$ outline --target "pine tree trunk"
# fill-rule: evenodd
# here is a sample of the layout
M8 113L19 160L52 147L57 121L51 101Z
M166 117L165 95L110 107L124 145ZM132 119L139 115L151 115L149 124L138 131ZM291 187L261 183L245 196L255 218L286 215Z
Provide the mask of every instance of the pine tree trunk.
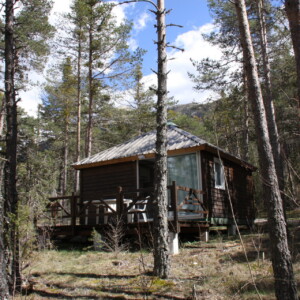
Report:
M16 169L17 165L17 106L14 81L15 65L14 25L14 0L6 0L6 9L5 13L6 17L5 26L5 91L6 113L6 123L7 127L6 138L6 162L4 172L4 199L5 197L4 211L6 235L5 244L8 266L7 266L9 282L9 289L11 294L13 294L15 290L20 288L20 279L21 281L19 266L19 246L17 224L18 212L17 214L18 198L16 185L17 177Z
M89 33L89 57L88 68L89 96L89 102L88 117L87 132L86 139L86 143L85 156L88 157L91 155L92 141L92 134L93 114L93 77L92 68L93 52L92 48L93 42L93 36L92 29L90 26Z
M282 203L270 141L263 100L256 64L245 4L245 0L235 0L235 5L239 23L239 27L244 60L246 69L249 97L252 107L257 138L260 166L263 183L264 196L268 214L268 220L270 241L271 247L272 263L275 280L275 293L278 300L294 300L298 299L296 286L294 278L291 255L288 246L286 226L283 210Z
M77 125L76 146L76 161L80 161L81 143L81 65L82 55L81 34L81 29L79 30L78 39L78 48L77 69ZM75 170L75 182L74 184L75 188L75 192L78 193L79 191L79 182L80 172L77 170Z
M0 115L0 137L4 136L3 135L4 128L5 116L5 99L4 96L1 104Z
M267 31L265 19L263 11L264 9L264 0L257 0L257 6L259 23L260 39L261 50L263 65L263 73L265 89L264 97L263 97L268 127L270 141L273 153L274 160L278 179L279 183L279 187L283 198L284 185L285 187L284 178L284 173L283 162L281 154L281 149L276 121L274 103L273 99L272 90L269 58L267 50L268 48Z
M7 300L8 300L9 296L9 292L8 279L6 268L7 268L5 257L6 258L4 254L6 249L5 244L5 237L4 216L4 200L2 192L3 180L3 175L4 161L2 157L1 156L0 167L0 299Z
M247 77L245 72L245 67L243 64L243 77L244 91L245 95L243 99L243 107L244 125L242 137L242 159L246 160L244 161L249 161L249 111L248 96L247 81Z
M64 140L63 159L63 166L62 185L62 195L66 195L67 190L67 186L68 168L68 164L69 146L69 121L67 116L65 127L65 136Z
M167 90L167 65L166 42L166 34L165 13L164 0L158 0L157 3L158 8L157 15L158 47L158 79L157 102L157 130L156 145L154 195L155 210L154 219L154 274L161 278L167 278L169 274L168 234L167 207L168 202L167 193L167 112L166 108Z
M291 34L296 63L297 78L298 96L298 114L300 117L300 0L285 0L285 8L289 23Z

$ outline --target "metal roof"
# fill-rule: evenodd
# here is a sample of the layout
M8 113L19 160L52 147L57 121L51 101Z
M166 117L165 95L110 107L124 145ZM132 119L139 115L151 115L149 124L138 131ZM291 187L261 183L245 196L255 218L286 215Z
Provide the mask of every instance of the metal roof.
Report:
M145 156L150 154L154 155L156 151L156 147L155 143L156 139L156 130L155 130L134 138L124 143L105 150L101 152L86 158L80 161L73 164L73 168L79 169L91 166L100 164L104 162L127 158L141 156ZM224 151L213 145L208 143L204 140L185 131L177 127L173 126L167 126L167 151L171 151L175 150L191 148L204 145L208 146L217 150L217 149L224 153Z

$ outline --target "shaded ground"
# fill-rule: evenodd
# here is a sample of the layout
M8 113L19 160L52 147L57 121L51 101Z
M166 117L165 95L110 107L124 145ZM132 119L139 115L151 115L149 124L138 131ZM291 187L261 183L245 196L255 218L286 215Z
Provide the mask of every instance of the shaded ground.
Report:
M248 235L243 237L249 262L249 266L246 258L240 241L226 238L221 235L216 234L211 242L207 243L193 242L182 244L181 253L171 258L171 274L169 280L162 280L151 276L153 264L151 253L145 251L133 253L129 252L113 253L97 252L92 250L49 250L33 254L26 276L32 284L32 292L16 299L155 299L199 299L203 300L240 299L258 299L251 278L249 269L250 265L257 287L262 299L267 300L275 299L273 292L273 282L271 265L269 258L267 236L262 234ZM299 287L300 279L300 228L295 228L292 232L293 237L291 242L294 256L294 269Z

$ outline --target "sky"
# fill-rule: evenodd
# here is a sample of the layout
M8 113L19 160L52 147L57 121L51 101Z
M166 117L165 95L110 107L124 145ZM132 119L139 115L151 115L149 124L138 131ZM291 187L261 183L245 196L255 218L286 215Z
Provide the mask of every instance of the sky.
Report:
M168 69L170 72L168 76L168 86L169 96L173 96L179 104L192 103L190 102L203 103L213 94L209 92L198 92L193 89L193 84L188 76L188 72L196 72L189 59L200 60L207 57L216 59L220 58L221 54L218 48L210 45L202 39L202 34L211 31L213 27L212 23L213 21L208 10L206 0L165 0L166 9L171 10L166 19L166 24L174 24L182 26L182 28L171 26L167 27L167 42L174 46L184 49L184 52L171 48L168 49ZM119 19L126 18L133 22L133 28L129 44L132 51L138 47L145 49L147 52L144 57L143 70L143 80L146 86L158 83L156 76L152 70L157 70L157 46L152 42L156 40L156 30L153 26L156 24L155 15L149 10L154 8L150 3L140 2L139 3L118 5L115 12ZM26 92L22 92L20 105L31 115L36 115L37 106L40 102L41 90L37 87L31 86ZM55 0L52 14L50 19L54 24L57 13L63 13L68 11L71 0ZM32 72L28 74L30 80L43 82L43 75Z

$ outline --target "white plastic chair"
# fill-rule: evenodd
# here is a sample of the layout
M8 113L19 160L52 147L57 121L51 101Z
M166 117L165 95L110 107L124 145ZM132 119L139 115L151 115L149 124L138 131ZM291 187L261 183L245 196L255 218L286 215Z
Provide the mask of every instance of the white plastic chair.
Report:
M133 221L136 219L138 223L139 222L147 222L147 215L146 211L147 207L148 199L144 199L142 200L138 200L135 204L133 208L128 211L133 214ZM135 217L136 215L136 218Z

